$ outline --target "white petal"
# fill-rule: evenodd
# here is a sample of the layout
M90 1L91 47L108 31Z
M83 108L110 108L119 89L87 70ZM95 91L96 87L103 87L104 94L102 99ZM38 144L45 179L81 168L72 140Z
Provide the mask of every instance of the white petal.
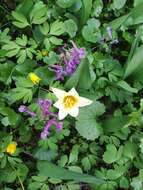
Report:
M79 111L78 107L76 107L72 108L69 112L69 114L73 117L77 117L79 113Z
M78 105L79 107L83 107L91 104L93 101L92 101L88 99L83 97L79 97L79 101Z
M67 93L63 90L56 88L52 87L51 89L57 98L62 98L60 97L64 96L65 93Z
M68 112L64 109L60 109L58 114L59 118L59 120L61 120L65 118L68 114Z
M53 106L59 109L63 108L65 106L62 104L62 100L60 98L58 101L53 104Z
M80 96L78 94L74 87L66 94L78 97Z

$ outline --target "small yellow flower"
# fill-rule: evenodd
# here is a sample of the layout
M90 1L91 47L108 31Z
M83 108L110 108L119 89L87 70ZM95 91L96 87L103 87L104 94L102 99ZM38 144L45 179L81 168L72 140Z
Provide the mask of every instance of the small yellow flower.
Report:
M40 50L42 51L38 50L38 53L43 57L47 56L48 55L48 51L44 50Z
M69 92L55 88L52 88L52 90L55 95L58 99L58 100L54 105L55 107L59 109L59 114L58 112L59 120L65 119L64 118L69 114L73 117L77 117L79 112L79 107L83 107L91 104L92 102L92 101L84 97L80 97L75 89L76 88L72 88Z
M42 56L47 56L48 54L49 53L45 50L42 50L41 52Z
M16 142L12 142L7 146L6 151L7 153L12 155L13 154L16 152L16 148L17 144Z
M32 73L28 73L30 74L28 75L30 79L34 84L38 84L41 79L40 77L35 74L36 73L30 72Z

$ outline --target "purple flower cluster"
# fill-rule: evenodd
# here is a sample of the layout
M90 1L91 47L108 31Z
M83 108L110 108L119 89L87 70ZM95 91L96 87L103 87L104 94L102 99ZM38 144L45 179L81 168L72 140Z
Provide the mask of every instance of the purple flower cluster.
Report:
M64 59L65 68L65 72L68 74L66 75L70 75L74 73L77 67L80 63L80 60L84 58L85 56L85 52L84 48L77 48L76 44L73 42L72 43L73 47L70 52L69 59L67 54L65 61Z
M53 71L54 73L55 71L56 79L57 80L63 80L64 78L65 75L66 77L66 73L61 65L53 65L49 67L49 70Z
M58 131L62 129L62 122L58 122L57 119L57 114L50 112L49 109L51 107L52 103L52 101L48 99L47 100L39 99L37 102L41 109L42 115L43 118L46 119L48 117L49 120L47 121L43 131L41 133L41 138L43 139L48 138L46 137L50 134L49 130L52 125L55 125ZM37 114L33 112L28 109L25 105L21 105L18 109L18 111L22 113L26 113L32 117L35 117L36 115Z
M26 106L22 105L21 105L18 110L18 111L22 113L26 113L30 115L31 117L35 117L37 115L35 113L30 111Z
M43 131L41 133L41 138L43 139L47 138L47 137L49 134L50 133L49 130L52 125L55 125L57 129L57 130L61 130L62 128L62 123L58 122L55 118L51 119L46 123L46 124Z
M43 139L48 138L46 137L50 134L49 130L52 125L55 125L58 130L61 130L62 128L62 123L57 121L56 116L57 118L57 115L49 111L50 106L51 108L52 102L52 101L48 99L46 100L40 99L39 98L38 103L41 109L42 113L42 115L44 118L49 116L50 117L52 116L53 118L47 121L46 125L45 125L44 129L41 133L41 138Z
M78 48L75 43L71 41L71 42L73 46L68 52L67 50L65 54L64 55L64 64L63 66L59 65L55 64L57 65L52 65L49 69L54 72L55 72L56 76L56 80L63 80L65 76L67 76L71 75L75 72L77 67L80 63L80 60L84 58L85 58L85 49L83 48Z
M48 100L39 99L37 103L38 103L40 107L42 112L42 116L45 117L53 114L53 113L49 111L50 106L51 108L52 102L52 101L48 99Z

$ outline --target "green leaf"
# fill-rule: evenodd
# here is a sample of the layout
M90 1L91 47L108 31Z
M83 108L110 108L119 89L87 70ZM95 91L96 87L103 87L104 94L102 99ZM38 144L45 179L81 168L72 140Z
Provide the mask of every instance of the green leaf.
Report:
M22 99L23 101L23 103L30 102L31 102L33 95L32 90L27 88L22 87L18 87L13 89L12 89L9 94L10 97L9 97L12 101L13 103L17 101Z
M48 22L43 23L45 24L39 26L40 31L43 35L47 35L49 31L49 26Z
M88 19L91 13L92 5L92 0L87 0L89 1L85 0L82 0L82 8L80 16L80 21L81 25L84 25Z
M99 28L100 24L98 20L94 18L91 19L87 21L87 25L84 26L82 30L82 34L84 39L89 42L94 43L98 42L101 38L101 34Z
M91 76L91 75L89 67L89 63L87 59L83 59L78 67L76 71L67 81L65 85L65 88L70 89L73 87L82 88L87 90L88 88L89 90L93 82Z
M141 77L139 76L143 74L139 71L142 71L143 67L142 65L143 55L143 46L140 46L136 51L131 59L127 64L126 70L125 71L124 78L126 78L131 75L135 73L140 73L135 76L139 77Z
M29 26L29 24L25 16L19 12L13 11L12 10L12 15L16 21L13 22L14 25L20 28L24 28L28 26Z
M19 115L17 114L16 114L14 110L8 107L2 106L0 108L0 114L4 116L5 116L4 120L2 120L2 123L6 126L10 125L15 126L19 119Z
M136 157L137 153L137 148L138 148L136 144L129 141L125 144L123 151L124 156L129 158L132 159L135 157Z
M33 182L29 184L28 189L31 190L38 190L40 188L42 188L40 187L44 184L43 183L37 182Z
M19 45L18 45L13 41L7 41L6 44L5 43L2 47L2 49L7 50L7 52L6 56L11 57L12 57L18 54L20 49Z
M67 20L64 22L65 26L65 32L67 32L70 36L72 38L75 36L78 29L76 23L75 24L74 20L70 19L68 20Z
M103 155L103 159L106 163L110 164L115 162L116 161L121 157L122 147L119 147L121 148L117 151L116 147L114 147L116 146L112 144L108 144L106 147L106 150Z
M45 160L50 161L55 158L56 154L56 152L52 150L48 150L38 149L34 154L35 158L39 159L40 160Z
M78 152L79 146L78 145L74 145L74 146L71 151L70 154L68 164L72 163L77 162L78 158Z
M96 120L97 117L101 115L105 112L105 108L104 105L98 102L93 102L90 106L86 106L86 107L80 109L79 116L77 117L76 126L77 131L79 132L81 136L89 140L94 140L99 137L100 133L101 133L102 129L100 125Z
M65 32L65 30L64 23L61 21L57 20L51 24L50 30L50 34L52 35L59 36Z
M38 2L34 5L33 9L30 14L30 20L31 24L40 24L44 23L47 19L47 8L45 4L44 5L42 1L40 1Z
M139 91L135 88L133 88L125 81L122 80L118 82L117 85L127 91L132 93L136 93Z
M113 8L118 10L119 9L123 8L127 0L121 0L123 1L119 0L114 0L112 6Z
M41 82L42 83L45 85L49 85L50 83L53 79L53 77L54 77L52 72L48 70L48 66L42 66L44 67L40 66L42 67L38 67L35 71L36 74L42 79Z
M134 7L135 7L143 2L141 1L143 0L134 0Z
M51 36L49 39L50 42L55 45L62 45L63 41L63 40L58 38L54 36Z
M14 69L15 65L13 62L7 61L7 63L0 64L0 81L5 82L3 83L7 84L11 83L11 76Z
M40 162L39 161L37 166L40 173L41 174L45 176L54 178L58 179L67 180L73 180L79 182L91 183L96 184L102 184L106 182L103 180L90 175L77 173L77 172L70 171L64 168L62 168L53 164L49 162L43 161Z
M108 115L110 116L103 121L103 126L104 132L108 132L112 133L110 132L115 132L121 129L127 124L129 120L128 121L128 117L123 115L124 116L116 116Z
M68 8L72 6L75 2L77 0L57 0L58 7L59 6L62 8Z

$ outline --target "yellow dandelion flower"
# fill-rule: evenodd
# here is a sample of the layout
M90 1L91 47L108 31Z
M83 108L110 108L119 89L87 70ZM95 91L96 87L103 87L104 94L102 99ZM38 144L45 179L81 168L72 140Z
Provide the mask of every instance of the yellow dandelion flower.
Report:
M49 53L45 50L44 50L42 51L41 52L42 56L47 56L48 54Z
M34 84L38 84L41 79L40 77L35 74L36 73L30 72L32 73L28 73L30 74L28 75L30 79L33 83Z
M16 148L17 144L16 142L12 142L7 146L6 151L7 153L12 155L13 154L16 152Z

